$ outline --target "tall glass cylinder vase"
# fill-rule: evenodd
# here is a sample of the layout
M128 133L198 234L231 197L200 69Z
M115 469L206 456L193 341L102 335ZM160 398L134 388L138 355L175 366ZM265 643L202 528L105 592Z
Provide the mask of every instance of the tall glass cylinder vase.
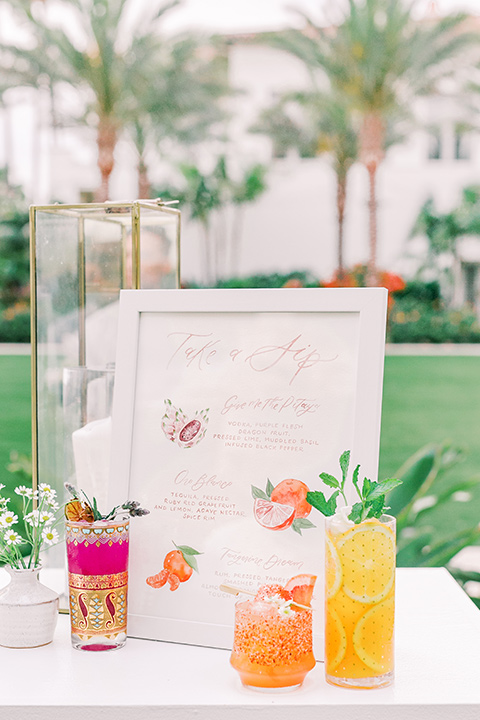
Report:
M80 650L95 651L113 650L121 647L126 643L127 623L128 559L129 539L129 519L110 521L98 521L91 523L66 521L66 539L68 566L71 637L73 647Z
M326 560L325 659L326 678L329 683L345 687L368 688L384 687L392 683L394 674L395 553L395 518L384 514L379 520L371 519L347 528L335 516L326 520Z
M114 367L98 370L82 367L64 368L63 375L63 417L64 439L64 479L79 490L83 490L91 498L96 497L99 509L107 512L107 499L111 444L111 416L114 380Z

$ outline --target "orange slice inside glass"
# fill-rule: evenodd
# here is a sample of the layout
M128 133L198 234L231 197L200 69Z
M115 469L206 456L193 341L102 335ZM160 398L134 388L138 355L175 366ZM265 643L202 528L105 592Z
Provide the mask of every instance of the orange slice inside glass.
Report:
M347 647L347 638L345 630L336 610L334 608L327 605L326 611L327 617L325 637L325 657L329 672L333 671L340 663L343 659L345 655Z
M325 579L326 583L326 592L327 598L334 597L340 588L342 581L342 570L337 551L334 545L328 535L326 535L326 575Z
M353 634L353 645L356 653L361 660L376 672L383 674L391 670L393 663L393 637L394 615L394 598L390 597L367 611L357 624Z
M395 538L391 529L377 521L363 523L351 529L340 538L337 543L337 550L343 573L343 588L345 593L353 599L363 603L377 603L384 599L390 591L394 583L395 565Z

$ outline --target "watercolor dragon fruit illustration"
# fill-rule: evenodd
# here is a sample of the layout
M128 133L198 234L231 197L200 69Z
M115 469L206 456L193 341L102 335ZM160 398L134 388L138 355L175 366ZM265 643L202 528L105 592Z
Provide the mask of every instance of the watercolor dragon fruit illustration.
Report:
M206 433L208 422L208 416L209 408L200 411L196 411L193 417L186 415L180 408L176 408L169 399L165 399L165 413L162 418L162 429L167 439L184 448L190 448L197 444L202 440Z

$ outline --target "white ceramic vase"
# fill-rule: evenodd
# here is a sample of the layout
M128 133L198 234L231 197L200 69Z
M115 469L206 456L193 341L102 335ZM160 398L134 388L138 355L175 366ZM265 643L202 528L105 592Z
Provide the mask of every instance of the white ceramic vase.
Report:
M16 569L6 566L6 571L11 575L10 583L0 591L0 645L13 648L29 648L41 646L52 642L58 616L59 602L59 595L39 582L38 574L41 568L23 569Z

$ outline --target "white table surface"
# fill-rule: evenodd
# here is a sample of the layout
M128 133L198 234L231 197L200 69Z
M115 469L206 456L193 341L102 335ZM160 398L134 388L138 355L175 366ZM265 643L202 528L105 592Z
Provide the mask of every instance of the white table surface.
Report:
M14 650L0 647L0 718L31 720L124 719L213 720L375 720L480 720L480 612L445 570L408 568L397 570L396 679L390 688L374 690L341 689L325 684L323 662L308 675L302 688L285 694L264 694L244 689L230 665L228 651L129 638L124 649L103 653L87 653L71 649L68 616L60 615L53 643L44 647L26 650ZM41 578L46 585L59 585L53 571L44 570Z

